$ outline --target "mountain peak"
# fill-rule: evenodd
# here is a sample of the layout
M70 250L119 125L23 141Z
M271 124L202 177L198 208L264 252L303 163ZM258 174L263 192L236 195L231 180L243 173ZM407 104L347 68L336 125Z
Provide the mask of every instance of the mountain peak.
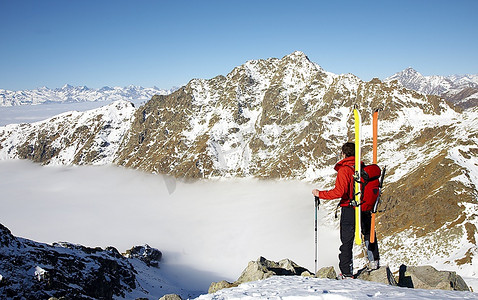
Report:
M411 78L418 77L422 77L424 76L413 68L411 67L407 67L406 69L402 70L402 71L395 74L394 76L397 76Z
M310 61L306 54L301 51L295 51L283 57L282 60L286 59L299 60L304 60Z

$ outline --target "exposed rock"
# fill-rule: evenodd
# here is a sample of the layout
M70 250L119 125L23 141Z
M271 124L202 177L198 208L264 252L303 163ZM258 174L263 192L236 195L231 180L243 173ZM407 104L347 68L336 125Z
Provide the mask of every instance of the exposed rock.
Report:
M261 257L256 261L250 261L245 269L240 276L236 282L240 283L265 279L274 275L276 275L276 273L269 269L269 261L262 257Z
M431 266L409 267L403 265L400 269L400 276L398 284L389 267L383 266L376 270L369 270L363 269L357 274L357 279L361 280L381 283L394 286L428 289L441 289L446 290L469 291L469 289L465 282L456 272L444 271L438 271ZM294 275L311 276L310 272L306 269L297 265L289 259L285 259L278 262L271 261L261 256L258 260L250 262L237 281L231 283L226 281L214 282L210 285L208 293L214 293L222 289L227 288L235 287L245 282L263 280L272 276L285 275ZM330 266L319 269L315 275L316 278L321 278L336 279L337 277L334 267Z
M275 275L290 276L312 276L310 271L298 265L294 262L288 259L284 259L278 262L270 261L263 257L259 257L256 261L250 261L238 279L238 280L232 283L226 281L214 282L209 287L208 293L213 293L221 289L226 288L234 287L246 282L255 281L265 279Z
M363 280L377 282L395 286L397 285L396 281L393 275L388 266L383 266L378 269L369 271L365 270L364 270L359 274L357 278Z
M132 258L123 257L113 246L104 250L98 247L92 248L65 242L61 242L50 245L13 236L8 228L0 224L0 294L6 298L25 299L108 299L125 297L128 293L136 289L136 271L131 263L131 259L140 259L151 266L158 263L161 257L161 251L147 246L133 247L130 251Z
M0 247L7 247L13 245L11 244L17 242L16 238L12 235L10 230L1 224L0 225ZM18 245L14 245L17 247L18 247Z
M179 295L175 294L169 294L165 295L158 300L182 300L182 299Z
M310 271L305 271L301 273L300 276L305 277L314 277L314 273L313 275Z
M149 266L159 267L158 266L160 261L162 257L162 252L157 249L153 248L152 248L148 245L146 244L142 246L136 246L126 251L125 256L129 258L137 258L141 260L147 264Z
M399 273L399 279L398 286L404 287L426 289L439 289L446 290L469 291L469 288L461 276L457 275L456 272L446 271L439 271L431 266L409 266L401 265Z
M235 287L239 285L236 283L231 283L227 281L223 280L218 282L213 282L210 286L208 290L208 293L214 293L219 290L226 288Z
M330 266L331 267L324 267L318 270L316 274L315 275L316 278L321 278L336 279L337 277L336 271L335 271L334 267Z
M271 261L264 258L265 257L261 257L256 261L251 261L236 282L234 282L238 284L246 282L260 280L265 279L274 275L300 275L304 272L308 270L298 265L289 259L285 259L278 262Z

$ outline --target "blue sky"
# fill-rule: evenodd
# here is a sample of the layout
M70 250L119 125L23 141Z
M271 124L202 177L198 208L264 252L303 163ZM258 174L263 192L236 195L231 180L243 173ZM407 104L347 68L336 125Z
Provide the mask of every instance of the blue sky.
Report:
M43 86L54 88L69 84L91 87L136 85L168 88L185 84L192 78L211 78L218 75L225 75L235 67L251 59L280 58L296 50L303 51L313 61L332 73L352 73L367 81L375 77L384 78L411 66L424 75L478 74L478 1L403 0L397 1L310 1L300 0L280 1L250 0L238 1L200 1L196 0L156 1L147 0L119 1L0 0L0 88L12 90L31 89Z

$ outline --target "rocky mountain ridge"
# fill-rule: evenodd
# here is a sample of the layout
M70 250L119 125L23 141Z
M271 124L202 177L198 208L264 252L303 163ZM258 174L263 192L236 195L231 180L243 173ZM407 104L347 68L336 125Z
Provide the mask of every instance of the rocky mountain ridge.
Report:
M410 67L389 77L384 80L386 82L390 82L396 80L405 87L424 94L437 95L446 99L451 103L460 107L465 108L474 107L478 106L478 74L442 76L435 75L431 76L425 76Z
M187 292L167 282L158 272L158 267L162 255L160 251L147 245L133 247L124 254L120 254L118 250L113 247L101 248L92 248L80 245L63 242L55 243L51 245L13 236L9 229L0 223L0 295L9 299L45 299L66 297L68 299L108 299L148 297L151 292L158 293L157 289L152 289L141 276L153 276L152 282L158 284L165 291L160 295L173 292L188 296Z
M478 252L476 245L478 220L478 109L471 108L463 112L451 106L439 96L426 95L405 88L396 81L384 82L376 79L366 82L351 74L338 75L325 71L301 52L295 52L280 59L253 60L237 67L228 74L210 79L194 79L170 95L157 95L138 109L125 102L118 102L102 109L81 113L66 114L38 123L9 125L0 128L0 159L26 158L44 164L101 164L110 163L188 179L208 179L230 177L252 177L272 179L295 179L313 182L320 188L332 187L335 176L334 167L341 144L353 139L352 107L357 104L363 115L363 161L371 162L371 114L374 109L381 108L379 126L379 164L387 166L384 199L378 225L379 238L387 260L414 265L426 263L450 266L476 276L476 270L472 268ZM333 211L335 204L329 201L323 208ZM448 257L460 257L452 262ZM421 253L413 257L407 253ZM329 222L335 222L331 213Z
M51 89L47 87L42 87L37 89L29 90L12 91L3 89L0 89L0 106L33 105L47 103L80 102L93 101L112 101L125 100L130 101L134 100L149 99L154 95L167 95L178 88L173 88L168 90L160 89L156 87L148 88L132 85L125 87L110 87L106 86L99 89L92 89L85 86L72 86L67 84L60 88Z

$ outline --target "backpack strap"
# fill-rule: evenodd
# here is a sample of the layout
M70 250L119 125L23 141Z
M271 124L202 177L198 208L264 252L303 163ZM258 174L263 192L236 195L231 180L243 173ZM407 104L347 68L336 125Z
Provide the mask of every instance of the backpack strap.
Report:
M359 194L361 193L364 187L362 182L361 181L356 179L355 176L355 168L349 165L345 165L351 168L353 170L354 174L352 177L353 180L351 182L352 184L351 188L353 196L354 198L356 194ZM355 187L354 182L355 182L359 183L360 189L361 190L357 193L355 191ZM359 205L362 204L362 197L361 195ZM351 201L355 200L352 198L353 199L348 199ZM350 202L349 206L353 206Z

